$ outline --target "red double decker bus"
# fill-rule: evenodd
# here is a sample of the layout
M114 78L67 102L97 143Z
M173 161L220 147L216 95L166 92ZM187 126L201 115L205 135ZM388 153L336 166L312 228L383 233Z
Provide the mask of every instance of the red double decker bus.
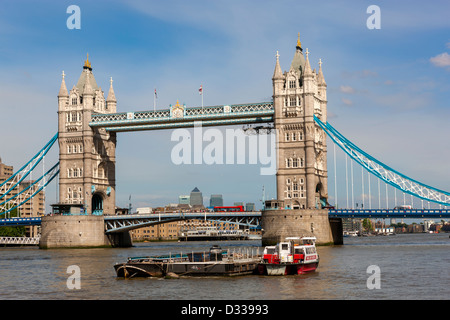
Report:
M216 206L218 207L214 207L214 212L244 212L244 207L242 206Z

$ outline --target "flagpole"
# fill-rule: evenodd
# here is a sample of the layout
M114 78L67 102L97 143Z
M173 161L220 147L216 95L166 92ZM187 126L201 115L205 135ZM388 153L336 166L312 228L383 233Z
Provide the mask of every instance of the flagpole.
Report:
M202 101L201 104L203 110L203 86L201 85L199 89L199 94L200 94L202 98L201 101Z
M154 110L156 113L156 104L157 94L156 89L155 87L154 96Z

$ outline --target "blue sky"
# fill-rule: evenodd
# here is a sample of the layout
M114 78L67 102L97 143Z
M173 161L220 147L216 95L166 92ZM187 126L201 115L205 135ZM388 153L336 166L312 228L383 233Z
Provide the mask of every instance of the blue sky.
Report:
M109 78L113 77L119 112L153 109L153 90L158 90L157 108L164 109L178 100L189 107L200 106L199 85L204 85L204 105L217 105L269 101L272 94L271 79L275 64L275 54L278 49L282 69L288 71L299 31L303 47L309 49L312 68L318 68L317 61L322 58L324 75L328 86L328 121L349 139L366 151L392 167L415 179L444 190L450 190L449 106L450 96L450 2L434 1L426 5L419 1L322 1L320 5L313 1L16 1L3 0L0 5L0 105L2 124L0 128L0 156L4 162L18 169L53 136L57 129L57 98L63 69L69 91L77 81L88 52L97 82L108 95ZM260 176L258 165L173 165L169 155L175 143L170 140L171 131L119 133L117 148L117 206L127 206L130 193L134 207L163 205L177 202L179 194L188 194L195 186L202 190L206 204L211 194L222 193L226 204L231 204L236 201L255 202L259 208L263 184L268 198L276 197L275 176ZM381 30L371 30L366 27L367 7L374 4L381 8ZM81 8L81 30L69 30L66 25L68 6L74 4ZM56 200L55 186L47 189L47 205ZM333 148L329 141L329 176L335 175L331 159ZM45 158L47 166L57 161L57 151ZM329 184L330 199L334 197L334 183ZM343 186L342 170L338 170L339 186ZM343 165L342 152L338 158L338 169Z

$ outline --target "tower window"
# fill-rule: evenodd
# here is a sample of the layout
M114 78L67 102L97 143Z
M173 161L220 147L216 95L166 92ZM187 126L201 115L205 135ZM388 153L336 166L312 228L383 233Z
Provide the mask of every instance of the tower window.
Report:
M289 88L295 88L296 86L295 87L296 81L295 80L291 80L290 82L289 80Z
M286 141L289 141L290 139L290 134L287 132L285 136L286 137Z
M290 106L296 106L296 97L290 97Z

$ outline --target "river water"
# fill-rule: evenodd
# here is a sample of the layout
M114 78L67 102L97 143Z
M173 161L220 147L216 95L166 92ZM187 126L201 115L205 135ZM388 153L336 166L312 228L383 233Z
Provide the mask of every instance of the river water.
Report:
M143 256L196 251L208 251L213 242L163 242L139 243L130 248L72 249L62 249L42 250L36 247L0 248L0 300L19 299L19 300L48 299L68 300L87 299L129 300L133 299L148 300L251 300L332 299L369 300L373 299L390 300L398 299L445 300L450 299L450 240L448 234L400 234L395 236L357 237L345 238L343 246L318 247L320 263L316 272L307 275L275 277L251 275L227 278L223 277L187 278L173 279L147 278L122 279L116 277L113 265L117 262L124 262L129 256ZM219 243L222 248L231 248L260 247L261 241L228 241ZM75 288L69 289L66 282L72 274L68 266L78 266L80 273L79 289ZM369 266L378 266L377 272L371 272Z

